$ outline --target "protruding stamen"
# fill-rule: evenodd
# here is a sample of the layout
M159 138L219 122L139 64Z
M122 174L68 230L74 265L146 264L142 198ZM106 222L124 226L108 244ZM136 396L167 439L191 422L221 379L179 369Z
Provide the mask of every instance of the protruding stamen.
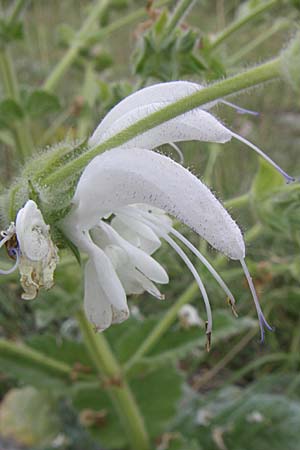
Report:
M205 323L206 331L206 351L209 352L210 352L211 348L211 333L212 332L208 331L208 322Z
M235 300L233 295L228 287L221 277L216 271L213 267L200 251L186 238L182 234L172 227L165 223L159 222L153 215L150 220L147 214L139 210L140 215L144 217L147 221L152 220L147 224L151 227L152 223L154 223L161 229L163 226L167 233L171 233L183 243L201 262L207 269L215 279L220 286L224 291L229 298L231 303L231 305L235 305ZM138 217L139 221L141 219Z
M238 314L236 308L235 309L235 304L233 304L231 299L228 296L227 301L228 303L231 308L232 314L237 318L238 318Z
M234 108L237 112L237 113L242 114L249 114L254 116L258 116L260 113L249 109L245 109L245 108L239 106L225 100L220 100L220 103L222 103L230 107Z
M287 184L295 181L297 180L293 177L289 175L276 163L266 154L259 148L251 142L250 141L235 133L231 131L230 131L233 137L242 142L251 148L270 164L272 166L285 178Z
M260 327L261 335L261 342L265 341L264 340L264 328L266 327L269 331L273 331L273 329L268 323L265 318L260 305L254 285L246 264L244 259L241 259L240 262L242 266L245 275L254 301L258 317Z
M184 156L181 150L175 143L171 142L169 142L169 144L177 153L179 157L179 164L181 164L181 166L184 162Z

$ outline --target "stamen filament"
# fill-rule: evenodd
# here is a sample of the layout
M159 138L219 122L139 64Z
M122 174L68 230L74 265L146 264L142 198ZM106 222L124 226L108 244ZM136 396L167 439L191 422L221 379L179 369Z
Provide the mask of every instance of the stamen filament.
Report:
M181 150L175 143L171 142L167 143L176 151L179 157L179 164L183 164L184 162L184 156Z
M260 327L261 335L261 342L263 342L265 333L264 328L266 327L269 331L273 331L273 328L270 326L265 318L260 305L259 301L252 278L250 274L244 259L241 259L240 262L242 266L245 275L254 301L258 317Z
M203 298L205 305L207 317L207 330L206 332L207 336L211 336L212 326L212 314L210 304L206 290L202 281L197 271L192 263L188 257L182 249L178 245L168 234L164 232L156 225L147 219L144 214L140 211L141 214L134 214L127 213L128 209L124 210L123 208L121 212L130 217L136 218L147 225L151 228L169 244L181 258L189 269L193 276L198 286ZM163 224L159 223L159 227ZM139 216L142 215L142 217Z
M284 177L287 183L295 182L295 178L289 175L277 164L266 154L259 148L251 142L250 141L235 133L231 131L230 131L233 137L240 141L251 148L270 164L272 166Z
M226 100L220 100L220 103L226 104L225 105L233 108L240 114L248 114L256 116L260 115L258 114L260 113L249 109L246 109L237 105L234 104Z
M142 215L145 219L155 223L159 228L163 227L167 233L171 233L183 243L201 262L207 269L211 274L229 298L229 302L234 312L235 299L232 293L226 284L221 277L209 262L199 250L186 238L182 234L172 227L164 223L160 222L156 220L155 216L151 215L151 218L147 217L150 215L140 210L137 214L135 211L135 216ZM134 217L138 218L139 221L139 217Z

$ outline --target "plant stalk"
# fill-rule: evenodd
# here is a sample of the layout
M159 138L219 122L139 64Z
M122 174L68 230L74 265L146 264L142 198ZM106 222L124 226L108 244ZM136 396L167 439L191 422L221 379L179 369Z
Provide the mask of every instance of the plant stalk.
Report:
M261 4L252 10L249 14L234 21L227 27L219 33L215 39L210 45L210 49L213 50L220 46L220 45L237 31L261 14L264 13L281 1L282 0L270 0Z
M83 45L85 45L88 37L90 34L91 29L107 8L108 4L108 0L98 0L85 20L82 26L73 39L72 44L58 64L54 68L48 77L43 84L43 88L48 91L53 91L59 81L74 61Z
M114 405L119 415L120 420L127 435L132 450L150 450L150 445L148 436L145 428L144 421L128 384L122 373L122 370L111 349L103 333L96 333L86 318L84 312L80 311L77 316L83 339L89 354L100 376L104 377L105 384L108 389Z
M16 103L20 103L20 96L18 84L17 79L11 58L10 53L8 48L2 47L0 50L0 69L2 77L5 93L9 98L13 99ZM23 163L25 161L26 157L30 156L32 152L34 146L31 138L26 120L22 120L15 123L12 127L13 132L15 140L16 147L18 154Z

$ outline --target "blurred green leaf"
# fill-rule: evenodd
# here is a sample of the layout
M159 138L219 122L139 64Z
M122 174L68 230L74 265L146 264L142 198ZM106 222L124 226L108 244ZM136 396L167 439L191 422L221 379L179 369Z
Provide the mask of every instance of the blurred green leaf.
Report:
M34 118L38 118L45 115L53 113L57 113L61 108L59 100L57 96L48 92L41 90L37 90L32 92L26 100L25 105L25 110L30 116Z
M142 359L142 365L152 367L176 361L184 357L194 349L198 348L204 356L206 353L206 335L203 329L196 327L192 327L188 329L181 329L178 323L168 330L165 334L152 350ZM131 320L127 327L127 331L123 332L114 343L114 348L119 358L123 362L127 362L151 332L159 320L159 316L156 318L151 318L141 322L135 320ZM221 341L226 340L235 335L242 333L246 330L256 325L255 321L246 317L237 319L232 316L231 312L220 310L214 311L214 328L212 336L212 341L213 345L217 345ZM122 329L125 330L125 325Z
M182 378L175 368L169 366L131 380L130 385L131 389L144 417L147 428L151 437L155 438L161 433L165 431L169 422L175 413L182 390ZM107 390L99 385L92 386L77 383L72 390L73 393L74 405L78 410L91 409L97 411L105 411L106 415L105 422L98 426L92 426L90 429L92 435L109 448L118 448L123 447L126 443L126 438L120 424L120 421L112 407Z
M20 40L23 38L23 25L21 22L17 22L9 23L5 20L4 19L0 19L0 42L3 46L13 41Z
M14 124L17 121L22 119L23 117L23 112L21 107L17 102L12 99L5 99L0 102L0 128L11 128Z
M259 168L257 173L253 181L251 190L252 192L253 200L256 202L266 197L276 189L281 186L285 185L282 175L278 173L278 171L273 168L270 164L260 158L259 161Z

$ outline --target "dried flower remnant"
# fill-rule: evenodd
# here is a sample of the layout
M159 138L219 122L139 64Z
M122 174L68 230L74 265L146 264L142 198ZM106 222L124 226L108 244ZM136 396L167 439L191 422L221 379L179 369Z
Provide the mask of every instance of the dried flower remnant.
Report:
M20 280L24 291L22 298L26 300L34 299L38 293L40 288L50 289L53 285L53 275L58 261L57 248L52 242L49 230L49 226L45 224L43 217L35 202L29 199L24 207L18 211L16 221L16 225L12 223L8 229L1 233L2 238L0 246L6 245L9 256L16 260L13 267L7 271L1 270L0 273L5 274L11 273L18 268L21 276Z

